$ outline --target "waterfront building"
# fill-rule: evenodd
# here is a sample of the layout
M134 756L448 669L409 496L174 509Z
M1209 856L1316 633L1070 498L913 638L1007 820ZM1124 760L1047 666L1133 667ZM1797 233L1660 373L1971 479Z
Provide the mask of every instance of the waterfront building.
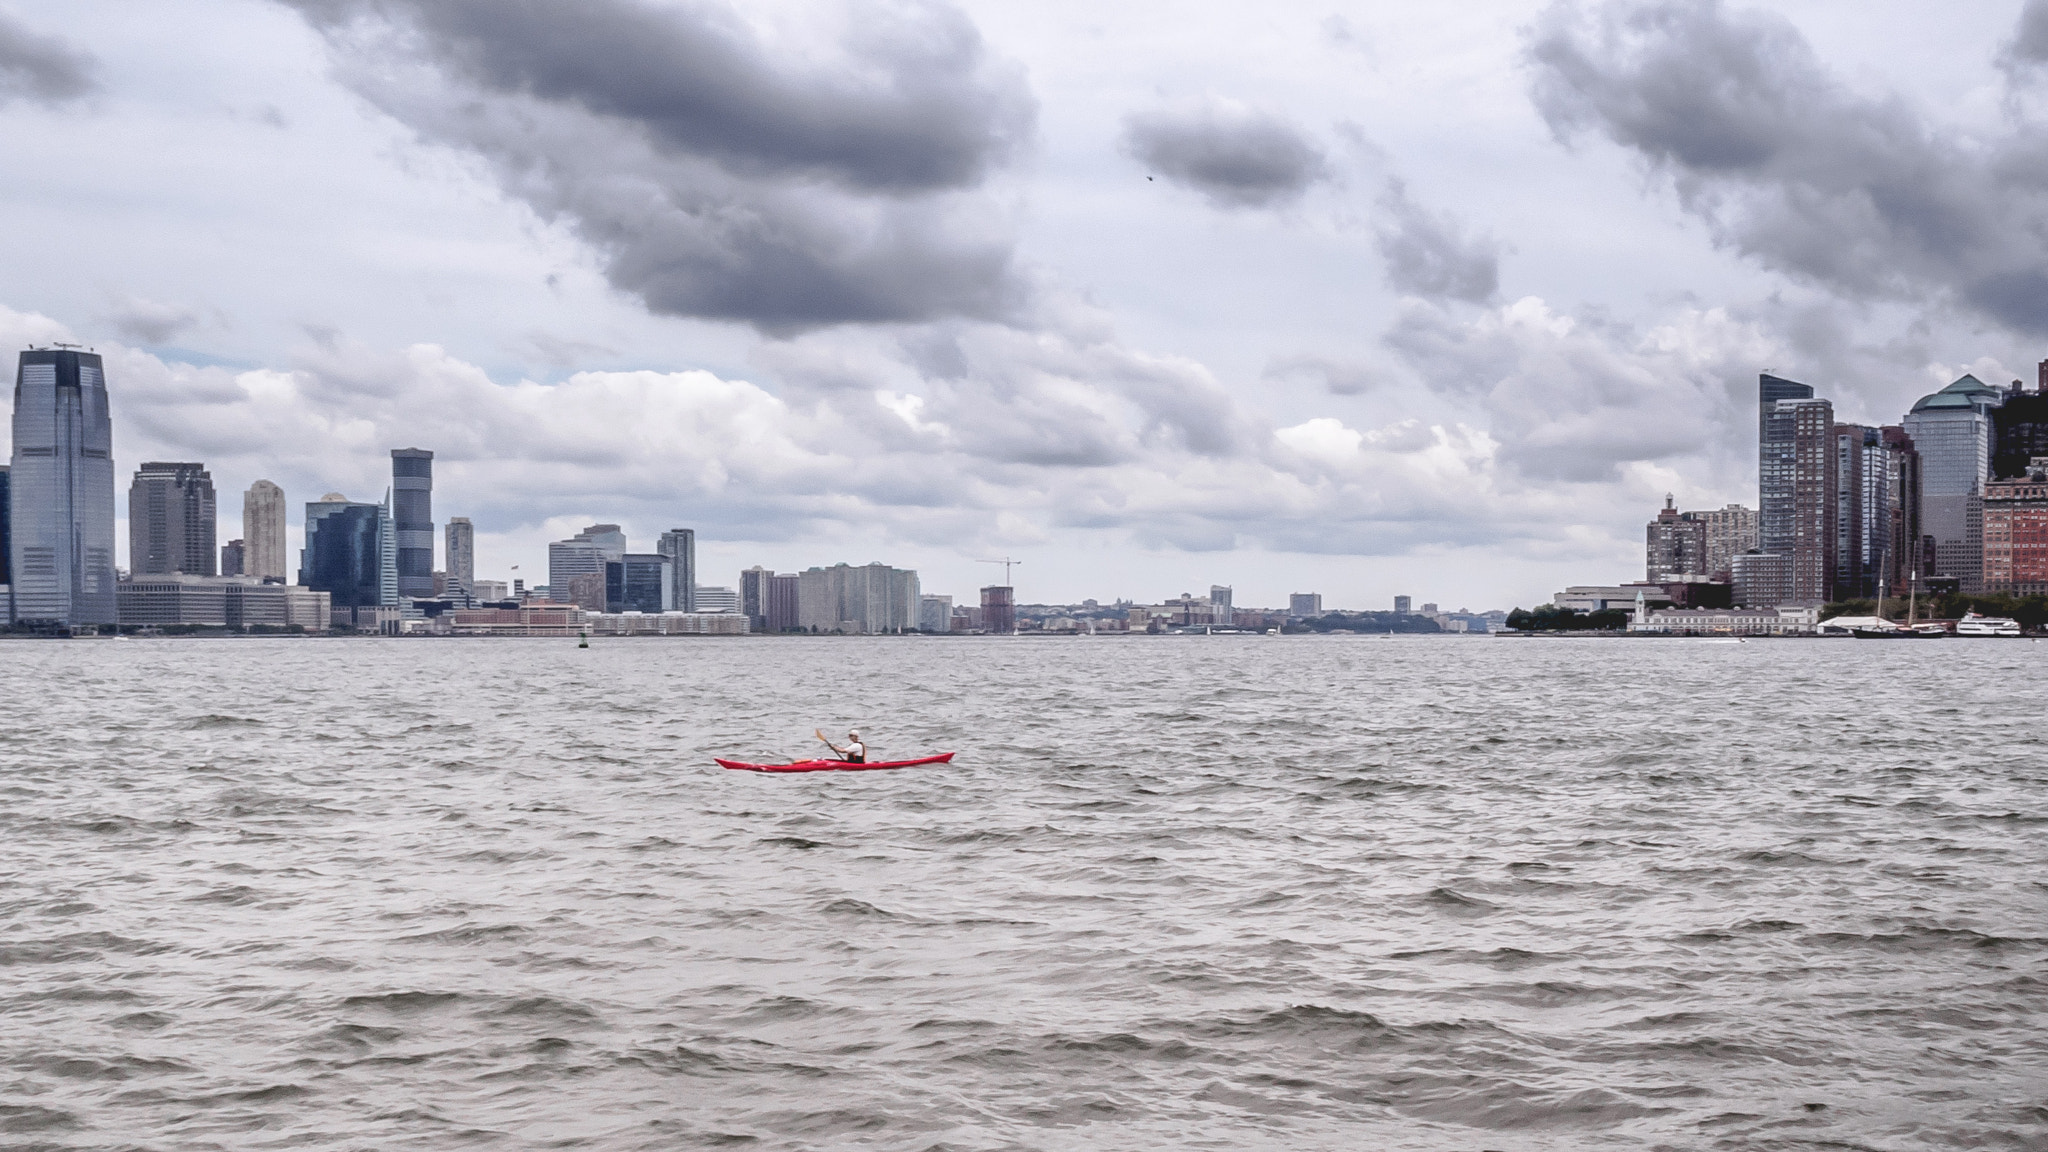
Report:
M282 583L287 579L287 513L285 492L272 481L259 479L246 490L244 498L243 521L245 547L244 572L249 575Z
M451 517L444 526L444 569L447 590L473 595L475 582L474 569L474 526L468 517Z
M1397 594L1394 598L1394 614L1411 614L1412 597Z
M1212 621L1216 625L1231 625L1234 621L1233 596L1233 588L1229 586L1217 586L1211 585L1209 599Z
M1982 591L2020 595L2048 595L2048 455L2033 457L2026 472L2019 477L1988 480L1982 502Z
M1933 540L1932 568L1935 574L1956 578L1963 591L1977 591L1981 578L1981 501L1984 481L1989 477L1992 416L2003 394L1966 374L1941 390L1919 399L1902 423L1920 457L1922 531Z
M1892 516L1887 527L1890 534L1887 585L1889 589L1904 591L1916 575L1926 573L1925 549L1921 510L1922 477L1920 457L1911 438L1900 425L1880 429L1886 457L1885 464L1886 502Z
M679 610L672 599L671 557L661 554L628 554L620 560L607 562L604 612L635 612L653 614Z
M672 528L662 534L657 543L657 552L670 559L669 579L671 583L669 601L676 610L690 613L700 611L697 595L694 529Z
M245 574L246 560L245 540L235 539L221 546L219 576L241 576Z
M216 500L211 479L203 464L194 462L145 462L134 475L129 494L130 571L135 574L164 574L178 572L196 575L217 575Z
M1608 586L1571 586L1553 596L1553 604L1558 607L1589 613L1613 610L1633 610L1639 600L1653 607L1670 606L1673 602L1668 592L1660 583L1648 582Z
M1781 554L1752 551L1734 557L1731 563L1732 575L1732 601L1737 606L1755 608L1774 607L1795 601L1792 558Z
M986 586L980 589L981 625L984 631L994 634L1009 634L1017 631L1017 621L1014 598L1014 588L1009 586Z
M1824 399L1779 400L1776 416L1792 428L1792 479L1791 524L1792 602L1819 604L1831 599L1836 566L1836 525L1840 484L1835 441L1832 403Z
M116 584L120 624L149 626L190 625L243 628L251 626L322 633L330 628L331 598L328 592L301 586L282 585L253 576L213 576L173 573L141 575Z
M578 573L568 578L566 587L554 586L549 589L548 599L554 602L572 604L594 613L602 613L606 608L609 589L609 573L612 562L606 561L605 571Z
M391 497L395 539L399 597L404 600L431 599L436 594L432 583L434 548L434 527L431 514L433 452L414 448L391 450L393 488Z
M11 474L9 466L0 465L0 611L4 611L7 619L12 619L11 530L10 516L11 512L10 484Z
M1646 527L1646 580L1655 583L1696 578L1711 571L1707 555L1707 525L1690 514L1678 512L1672 495L1667 494L1666 505Z
M953 609L953 597L949 595L937 595L925 594L920 596L918 629L925 632L950 632Z
M770 569L757 565L740 572L739 595L741 606L741 613L747 616L753 629L757 631L766 631L766 604L769 592L769 583L774 574Z
M876 562L857 567L842 563L826 568L814 567L799 574L797 597L797 626L807 631L873 633L910 631L917 628L920 596L917 573Z
M1322 595L1315 593L1290 593L1288 613L1289 617L1308 618L1323 615Z
M475 636L542 636L573 637L584 631L587 625L588 615L582 608L571 605L544 603L524 605L514 608L494 607L454 609L446 614L449 634Z
M722 586L706 586L698 585L694 589L695 612L702 613L725 614L740 614L740 604L738 594L733 588Z
M1771 636L1811 634L1817 629L1819 607L1809 606L1801 608L1733 608L1689 609L1671 608L1648 611L1643 619L1629 623L1628 630L1637 634Z
M592 636L746 635L752 630L747 615L739 612L712 612L686 613L673 611L653 614L632 612L592 615L585 617Z
M88 626L117 623L114 523L115 503L109 403L101 356L73 348L29 349L19 354L12 420L9 545L15 620L53 626Z
M392 517L388 505L353 502L338 493L329 493L317 502L305 505L305 537L298 582L303 586L328 592L335 611L365 607L396 607L399 600L395 539Z
M795 573L773 575L768 580L764 631L785 632L798 629L801 576Z
M595 524L587 527L570 539L551 543L549 547L549 586L557 596L566 595L572 578L579 575L596 574L602 583L606 563L622 559L627 547L625 535L618 524Z

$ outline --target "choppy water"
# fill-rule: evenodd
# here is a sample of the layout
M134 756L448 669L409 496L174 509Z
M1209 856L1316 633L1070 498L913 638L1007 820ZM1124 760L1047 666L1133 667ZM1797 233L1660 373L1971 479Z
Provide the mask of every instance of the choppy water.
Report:
M0 1145L121 1148L1696 1149L2048 1147L2048 771L2039 644L1292 638L1029 640L488 641L127 641L0 643ZM710 756L805 754L811 728L862 725L879 757L959 749L953 768L771 778L716 770Z

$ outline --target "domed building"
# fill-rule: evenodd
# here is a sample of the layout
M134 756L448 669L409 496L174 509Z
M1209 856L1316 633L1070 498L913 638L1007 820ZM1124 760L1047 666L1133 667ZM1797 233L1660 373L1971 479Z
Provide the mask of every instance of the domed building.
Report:
M1921 459L1921 501L1922 533L1933 539L1936 574L1958 578L1965 590L1979 587L1981 576L1980 501L1989 472L1993 422L1991 413L2003 402L2006 393L1966 374L1939 391L1920 398L1902 423Z

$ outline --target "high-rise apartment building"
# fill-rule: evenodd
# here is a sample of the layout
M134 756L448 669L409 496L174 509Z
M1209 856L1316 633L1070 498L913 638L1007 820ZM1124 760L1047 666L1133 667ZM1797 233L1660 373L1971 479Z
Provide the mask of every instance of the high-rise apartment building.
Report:
M605 563L622 560L628 544L625 535L618 524L595 524L587 527L570 539L551 543L549 547L549 588L558 601L565 602L571 580L578 575L596 574L599 578L601 587Z
M234 539L220 547L220 576L245 576L246 560L246 547L244 539Z
M433 452L414 448L391 450L393 484L392 509L397 552L398 591L401 600L432 599L436 593L433 582L434 532L431 509Z
M980 589L980 604L983 627L986 632L997 635L1010 634L1017 631L1014 592L1014 588L1007 586L986 586Z
M2032 459L2026 472L2018 477L1987 481L1982 503L1982 591L2027 596L2048 594L2048 454Z
M1678 512L1673 496L1667 495L1666 505L1646 527L1646 580L1653 583L1700 578L1711 571L1707 557L1707 525L1692 514Z
M1831 599L1836 568L1836 522L1839 484L1832 403L1823 399L1779 401L1779 409L1791 411L1794 428L1794 466L1792 602L1821 604Z
M920 631L931 633L950 632L953 606L953 596L922 594L920 598L918 625Z
M1703 526L1705 541L1704 566L1702 570L1710 579L1725 581L1732 579L1732 564L1734 556L1758 548L1758 511L1738 504L1730 504L1718 509L1685 513Z
M674 528L663 533L657 543L656 552L670 558L669 578L672 584L670 596L676 610L692 613L700 611L696 593L695 534L693 529Z
M920 595L917 573L876 563L856 567L842 563L826 568L811 568L800 574L798 590L798 626L810 631L876 633L914 630L918 623Z
M1911 439L1920 457L1922 531L1933 540L1932 573L1957 578L1964 590L1977 590L1981 577L1980 515L1984 481L1989 477L1992 414L2004 396L1967 373L1940 391L1921 398L1903 420L1903 430Z
M1233 588L1229 586L1215 586L1211 585L1209 599L1211 606L1212 621L1219 625L1227 625L1234 622L1233 598Z
M133 575L179 573L210 576L217 574L217 522L215 489L203 464L192 462L147 462L134 475L129 494L130 570Z
M750 627L755 632L767 631L766 607L769 595L770 582L775 574L769 569L758 565L740 572L739 593L742 613L749 617Z
M284 491L269 480L256 480L245 493L243 515L246 575L282 583L288 578L287 513Z
M475 582L474 563L474 531L472 523L468 517L452 517L446 522L444 547L446 580L451 595L459 588L462 595L473 594Z
M1922 475L1919 455L1911 438L1902 426L1883 426L1881 433L1887 456L1886 468L1887 502L1891 510L1891 541L1887 586L1892 589L1904 590L1927 571L1921 511Z
M31 349L20 353L12 419L13 442L10 470L10 558L15 620L63 626L117 624L114 529L115 503L109 403L101 356L72 349Z
M797 573L772 575L767 582L767 591L764 613L766 621L764 631L785 632L799 628L799 600L802 577Z
M1810 386L1766 373L1759 376L1759 549L1764 552L1790 555L1794 546L1794 511L1795 431L1792 413L1778 410L1780 401L1813 399L1814 391Z
M1322 595L1313 593L1305 594L1290 594L1288 614L1293 617L1307 618L1323 615Z
M1881 428L1850 424L1835 425L1836 512L1832 598L1873 597L1888 583L1894 559L1889 553L1894 546L1890 451Z
M331 608L396 607L400 601L392 513L387 505L352 502L339 493L331 493L305 508L305 538L298 583L330 594Z
M1411 614L1412 597L1398 594L1394 599L1393 611L1397 614Z
M1738 607L1753 608L1772 608L1795 601L1793 577L1793 558L1786 554L1752 551L1735 556L1731 563L1733 603Z

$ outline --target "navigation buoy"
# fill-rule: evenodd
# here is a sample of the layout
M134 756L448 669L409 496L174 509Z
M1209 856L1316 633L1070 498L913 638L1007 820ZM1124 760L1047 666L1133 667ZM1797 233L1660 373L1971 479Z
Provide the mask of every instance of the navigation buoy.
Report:
M579 649L585 649L589 648L587 633L579 632Z

